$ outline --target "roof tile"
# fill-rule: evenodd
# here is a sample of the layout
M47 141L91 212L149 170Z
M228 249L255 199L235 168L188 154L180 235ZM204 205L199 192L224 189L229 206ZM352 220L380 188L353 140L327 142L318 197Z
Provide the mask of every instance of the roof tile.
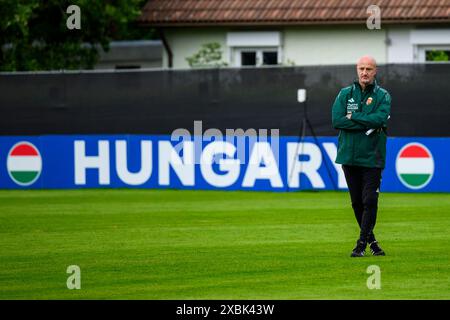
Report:
M374 0L149 0L143 9L140 21L145 24L170 26L185 25L194 25L247 24L262 25L268 23L276 23L281 24L290 23L294 24L323 23L358 23L366 21L369 14L366 9ZM450 0L378 0L378 4L381 10L382 21L386 23L393 22L450 22Z

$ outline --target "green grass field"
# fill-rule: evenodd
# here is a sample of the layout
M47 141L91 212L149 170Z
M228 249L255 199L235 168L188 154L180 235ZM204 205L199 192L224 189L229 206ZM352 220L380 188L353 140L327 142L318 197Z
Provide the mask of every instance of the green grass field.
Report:
M288 193L152 190L6 191L0 191L0 299L450 299L450 194L382 194L375 233L388 256L382 257L367 256L362 258L348 257L358 236L358 229L350 207L348 194L344 192L310 192ZM68 265L78 265L81 269L81 290L69 290L66 286ZM369 265L378 265L381 270L381 289L369 290L366 285Z

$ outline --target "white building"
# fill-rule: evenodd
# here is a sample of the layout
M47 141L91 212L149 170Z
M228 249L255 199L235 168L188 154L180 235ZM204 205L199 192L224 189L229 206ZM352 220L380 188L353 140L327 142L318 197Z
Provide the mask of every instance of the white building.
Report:
M208 0L187 1L179 0L150 0L144 8L140 23L158 28L162 31L164 48L163 57L163 67L189 68L186 58L196 54L204 44L219 43L222 53L222 61L232 67L272 65L295 65L299 66L337 64L353 64L361 55L368 54L374 56L379 63L423 63L432 59L433 52L448 60L443 62L449 63L450 51L450 0L432 2L428 1L409 0L385 2L377 8L367 6L367 1L306 1ZM380 24L377 29L378 16Z

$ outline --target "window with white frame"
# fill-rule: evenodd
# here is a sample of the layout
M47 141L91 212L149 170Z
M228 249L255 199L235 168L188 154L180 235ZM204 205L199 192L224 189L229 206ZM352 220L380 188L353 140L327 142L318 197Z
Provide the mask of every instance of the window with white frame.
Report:
M229 49L229 57L230 65L238 67L264 66L277 65L281 63L281 49L280 32L229 32L227 35L227 45Z
M278 54L278 48L237 48L233 49L234 57L233 61L235 66L243 67L250 66L262 66L279 65Z
M431 62L450 63L450 46L419 46L419 58L420 62Z

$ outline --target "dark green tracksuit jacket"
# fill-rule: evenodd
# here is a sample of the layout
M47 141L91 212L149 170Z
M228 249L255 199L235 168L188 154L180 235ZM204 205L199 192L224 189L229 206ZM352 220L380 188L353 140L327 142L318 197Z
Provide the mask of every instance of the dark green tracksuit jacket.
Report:
M339 93L332 107L332 123L334 128L339 130L338 147L336 163L340 164L366 167L373 168L385 168L386 144L387 138L386 133L387 119L390 114L391 104L391 98L388 92L382 88L375 82L368 86L363 92L358 82L354 82L351 86L343 88ZM366 136L366 131L373 128L377 130ZM350 120L346 118L346 114L351 112L352 116Z

